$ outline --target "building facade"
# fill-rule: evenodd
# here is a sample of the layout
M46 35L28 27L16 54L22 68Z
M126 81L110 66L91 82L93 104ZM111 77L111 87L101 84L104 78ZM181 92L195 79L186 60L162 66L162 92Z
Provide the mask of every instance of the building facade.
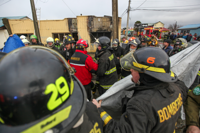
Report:
M90 16L78 16L75 18L66 18L62 20L41 20L37 23L39 23L39 29L42 43L46 45L46 40L48 37L59 38L61 43L65 35L71 34L74 38L76 41L81 38L87 41L89 45L88 52L95 52L96 50L96 46L94 45L95 39L96 39L102 36L106 36L110 38L111 40L112 32L112 17L106 16L102 17ZM21 35L25 35L29 40L29 38L33 33L34 35L34 28L33 21L30 19L10 19L9 22L11 29L13 34ZM118 30L121 29L121 18L119 18L118 26ZM120 30L118 31L118 35L120 38L121 34Z
M184 33L182 34L188 33L194 35L196 32L197 36L200 36L200 24L191 24L189 25L188 25L181 27L178 29L178 33Z

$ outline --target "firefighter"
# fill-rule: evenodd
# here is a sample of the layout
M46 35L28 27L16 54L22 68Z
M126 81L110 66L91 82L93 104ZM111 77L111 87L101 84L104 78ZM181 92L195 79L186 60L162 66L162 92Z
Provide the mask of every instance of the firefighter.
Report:
M100 49L99 53L97 57L99 58L98 63L98 69L96 73L99 79L99 83L100 85L98 89L100 95L101 95L111 87L118 79L117 71L114 57L115 58L114 54L112 54L111 49L109 46L110 44L110 39L107 37L103 36L99 38L99 43Z
M127 45L129 41L128 40L124 40L126 41L122 43L122 48L125 49L126 49Z
M20 37L21 41L22 40L26 39L26 36L22 35Z
M65 38L64 47L63 51L64 49L63 54L64 57L68 62L73 54L74 54L75 50L73 49L72 42L72 38L69 36L68 36Z
M120 59L121 58L124 56L124 50L122 47L121 48L119 44L120 44L118 39L114 39L114 40L112 44L113 52L116 57L115 63L116 65L118 77L120 77L121 72Z
M61 53L59 49L55 46L54 41L55 40L51 37L48 37L46 41L47 43L47 45L46 46L60 53Z
M137 49L144 48L142 47L147 47L147 38L141 38L141 42L138 46ZM149 37L149 39L150 39L150 38Z
M92 100L91 94L91 90L95 87L93 82L92 81L92 73L94 73L96 72L98 68L98 64L94 62L91 56L87 54L87 52L86 50L89 46L85 40L81 39L77 42L76 46L76 50L74 54L72 56L70 60L70 65L75 68L76 71L75 76L78 78L85 88L87 95L88 100Z
M58 38L55 38L55 44L54 42L55 47L56 47L60 50L61 45Z
M39 43L37 36L35 35L31 35L30 38L31 41L31 45L37 45L44 46L40 41Z
M184 105L186 117L186 126L187 130L186 133L200 133L199 126L200 128L199 121L199 117L200 101L200 84L188 92L188 95L186 103Z
M23 39L22 42L23 42L25 46L29 46L30 44L30 43L27 39Z
M62 132L73 133L94 133L95 131L102 132L103 122L101 119L96 106L86 100L87 98L85 91L79 80L73 75L74 71L62 56L55 51L47 47L35 46L31 46L27 47L24 47L11 52L0 61L0 108L1 106L0 115L0 133L17 133L21 132L26 133L58 133ZM12 77L6 70L12 73Z
M136 51L138 46L140 43L141 42L137 39L132 40L131 42L129 42L127 47L125 51L125 55L132 51L133 52L135 52ZM123 78L131 74L131 72L129 71L125 71L127 70L122 69L121 77Z
M177 39L174 45L174 48L169 51L169 56L172 56L176 54L182 50L181 45L182 47L182 43L183 44L181 40Z
M134 90L133 96L128 100L126 104L126 108L121 117L119 122L113 120L111 116L104 111L101 107L101 102L98 103L94 98L93 102L101 113L100 115L104 123L104 132L115 133L115 132L126 133L173 133L175 129L175 124L180 114L180 109L182 105L186 99L187 93L187 88L183 82L177 80L176 76L170 69L170 61L168 56L161 48L146 47L130 53L126 55L120 60L122 68L131 71L132 81L137 85L129 90Z

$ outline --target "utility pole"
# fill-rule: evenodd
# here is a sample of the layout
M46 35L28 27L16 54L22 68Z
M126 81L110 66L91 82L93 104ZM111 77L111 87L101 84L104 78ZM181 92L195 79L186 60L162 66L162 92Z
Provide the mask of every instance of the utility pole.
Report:
M126 33L126 39L128 36L128 32L129 20L129 16L130 6L131 0L129 0L128 8L127 13L128 13L127 16L127 20Z
M34 25L35 33L37 37L39 42L41 42L40 32L39 31L37 18L36 13L35 7L34 0L30 0L32 11L33 21Z
M115 39L118 38L118 0L112 0L112 22L113 28L112 26L113 31L112 34L113 32L113 37L111 38Z

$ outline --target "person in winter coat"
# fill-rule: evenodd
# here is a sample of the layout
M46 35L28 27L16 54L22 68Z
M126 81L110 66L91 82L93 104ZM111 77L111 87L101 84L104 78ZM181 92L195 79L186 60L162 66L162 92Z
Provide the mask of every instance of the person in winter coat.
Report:
M71 57L75 52L75 51L74 47L73 49L74 45L72 42L72 38L69 36L68 35L65 39L65 41L63 45L64 46L63 50L64 50L62 53L63 57L69 62L69 61Z
M169 51L173 49L171 45L170 46L171 40L170 39L164 40L163 46L164 45L163 49L168 55L169 53Z
M101 108L101 101L97 102L94 98L93 102L97 107L100 113L101 118L104 122L104 132L107 133L171 133L175 132L175 126L180 114L181 107L186 100L187 94L188 89L182 81L178 81L176 76L170 69L170 62L169 58L165 52L159 48L146 47L133 52L135 53L131 52L123 57L120 61L123 69L130 70L132 77L132 81L137 85L128 91L134 90L133 95L124 102L123 106L125 109L122 113L121 117L119 121L114 120L108 113Z
M124 50L122 47L121 48L119 44L120 44L118 39L114 39L112 45L113 52L116 57L115 63L115 65L116 63L118 78L121 73L120 58L122 58L124 55Z
M31 43L29 44L34 45L38 45L43 46L45 45L38 41L38 40L37 36L33 35L31 35L30 38Z
M186 42L190 42L192 38L192 34L188 34L186 40L188 41Z
M46 41L47 43L47 45L46 46L60 53L61 54L62 54L60 50L56 47L55 47L54 43L54 39L52 37L48 37Z
M92 73L94 73L96 72L98 68L98 64L94 62L91 56L87 54L87 52L86 50L89 46L85 40L81 39L77 42L76 46L76 50L74 54L72 56L70 60L70 65L75 68L76 71L75 76L78 78L85 88L87 95L88 100L92 100L91 94L91 90L94 86L94 83L92 81Z
M140 41L137 39L135 39L128 43L129 46L127 47L125 51L125 55L129 53L130 52L135 52L136 51L138 46L140 45ZM129 75L132 73L129 71L125 71L127 70L122 69L121 77L124 78Z
M118 79L117 70L115 62L115 57L113 53L112 55L112 50L110 46L110 39L107 37L103 36L99 38L99 45L101 48L98 55L99 60L98 61L98 69L96 73L99 79L99 85L100 85L98 89L100 95L101 95L109 89Z

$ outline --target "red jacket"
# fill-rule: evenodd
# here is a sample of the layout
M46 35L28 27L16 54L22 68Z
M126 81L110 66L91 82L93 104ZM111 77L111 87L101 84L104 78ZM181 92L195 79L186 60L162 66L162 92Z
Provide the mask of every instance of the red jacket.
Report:
M97 71L98 67L98 64L94 62L91 56L87 54L87 51L77 50L76 50L74 54L72 56L70 60L70 63L71 67L74 67L76 71L75 75L80 81L83 85L87 85L91 82L92 78L92 74L90 73Z

